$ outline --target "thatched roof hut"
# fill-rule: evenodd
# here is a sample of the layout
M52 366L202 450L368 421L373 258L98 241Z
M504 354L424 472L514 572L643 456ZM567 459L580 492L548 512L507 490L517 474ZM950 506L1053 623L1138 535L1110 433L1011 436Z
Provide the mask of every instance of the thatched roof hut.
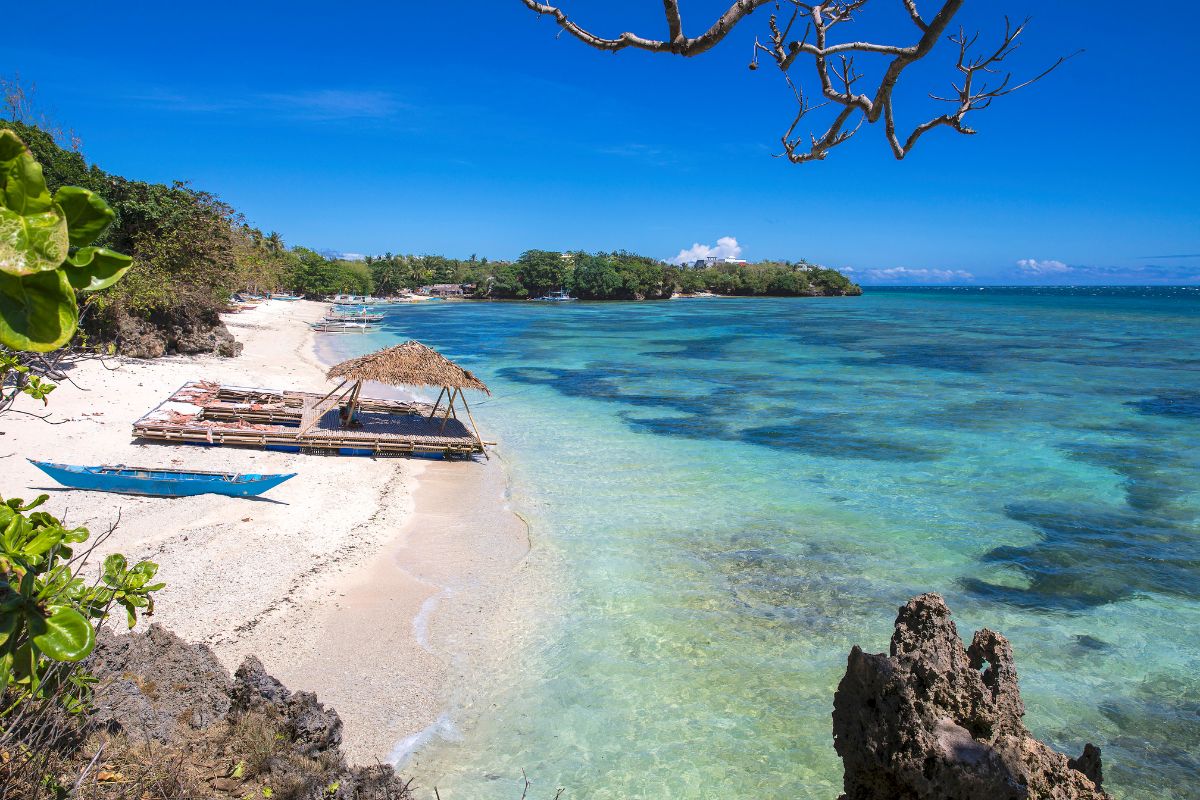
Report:
M428 417L431 422L440 408L443 397L447 397L447 403L439 429L443 431L451 415L456 419L455 402L460 401L482 450L483 442L464 395L463 390L476 390L491 395L485 384L470 372L420 342L410 341L341 363L328 370L327 378L331 380L341 379L341 383L318 404L318 409L323 408L326 401L345 402L342 414L343 425L354 425L362 383L369 381L401 386L439 387L441 391ZM349 388L337 399L332 398L348 384Z
M411 340L398 345L346 361L331 368L326 375L330 380L341 379L355 381L371 381L393 385L426 386L460 390L469 389L490 393L486 385L471 373L422 343Z

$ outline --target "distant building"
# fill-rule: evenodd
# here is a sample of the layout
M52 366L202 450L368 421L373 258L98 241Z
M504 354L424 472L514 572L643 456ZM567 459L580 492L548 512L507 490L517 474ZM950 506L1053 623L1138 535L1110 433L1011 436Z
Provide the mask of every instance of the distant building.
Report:
M726 265L730 264L734 265L747 264L747 260L728 257L714 256L708 256L703 259L696 261L692 266L697 269L721 265Z
M440 297L463 296L464 292L463 286L459 284L438 284L423 287L419 290L421 294Z

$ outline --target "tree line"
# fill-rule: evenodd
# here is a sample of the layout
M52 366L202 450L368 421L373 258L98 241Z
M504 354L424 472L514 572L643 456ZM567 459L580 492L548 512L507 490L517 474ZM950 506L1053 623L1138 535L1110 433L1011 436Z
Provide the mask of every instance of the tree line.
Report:
M677 293L710 292L723 295L782 296L858 295L862 290L840 272L806 262L768 261L754 263L722 264L697 269L670 265L658 259L625 251L587 253L530 249L514 261L494 260L473 256L464 260L435 255L396 255L368 256L363 264L370 279L370 290L384 296L435 284L454 284L464 286L471 297L498 299L522 299L541 296L550 291L563 289L584 300L634 300L667 298Z

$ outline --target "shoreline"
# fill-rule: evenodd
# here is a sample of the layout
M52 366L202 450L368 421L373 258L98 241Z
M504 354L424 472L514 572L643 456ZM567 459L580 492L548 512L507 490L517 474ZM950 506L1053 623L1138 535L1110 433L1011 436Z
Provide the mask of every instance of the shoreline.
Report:
M118 519L119 524L99 551L155 561L166 587L157 596L156 621L187 640L208 644L231 672L251 653L292 690L315 691L322 703L337 710L345 726L345 750L353 762L370 763L391 757L398 744L444 718L460 683L497 652L490 646L511 622L489 601L513 586L512 574L530 550L525 524L498 501L507 479L499 462L442 463L416 459L330 458L249 449L139 443L131 438L131 423L189 379L203 379L275 389L319 389L326 384L317 339L306 324L323 313L322 303L271 303L223 320L245 348L241 357L170 356L150 361L118 359L77 363L55 391L46 410L53 425L21 415L8 415L0 428L0 462L5 468L4 497L50 494L47 511L91 530L93 541ZM300 473L263 498L249 500L210 495L186 498L143 497L63 489L23 459L27 457L75 463L155 464L202 469Z

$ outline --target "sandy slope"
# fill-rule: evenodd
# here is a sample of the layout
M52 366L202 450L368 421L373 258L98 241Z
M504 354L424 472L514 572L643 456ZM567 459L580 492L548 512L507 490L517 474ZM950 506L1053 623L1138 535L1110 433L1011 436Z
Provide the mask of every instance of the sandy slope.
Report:
M416 460L320 457L242 449L140 444L130 438L131 423L187 380L206 379L267 388L319 390L326 385L306 322L322 315L321 304L270 302L253 311L229 317L229 327L246 348L241 358L175 357L146 362L129 360L79 365L70 375L79 388L63 383L50 397L51 426L13 413L0 420L0 494L30 497L44 491L52 496L46 508L98 533L119 518L121 523L101 551L158 561L165 582L154 618L186 638L208 643L231 670L251 651L293 689L311 689L343 716L349 753L361 761L387 758L397 742L433 724L461 673L461 657L428 637L429 625L457 632L488 629L483 640L494 640L500 619L488 611L488 597L505 590L529 547L523 527L498 501L504 478L497 464L426 464ZM169 499L62 490L23 458L29 457L80 464L117 463L253 472L298 472L298 476L255 501L214 496ZM421 513L413 514L417 477L427 470L436 475Z

